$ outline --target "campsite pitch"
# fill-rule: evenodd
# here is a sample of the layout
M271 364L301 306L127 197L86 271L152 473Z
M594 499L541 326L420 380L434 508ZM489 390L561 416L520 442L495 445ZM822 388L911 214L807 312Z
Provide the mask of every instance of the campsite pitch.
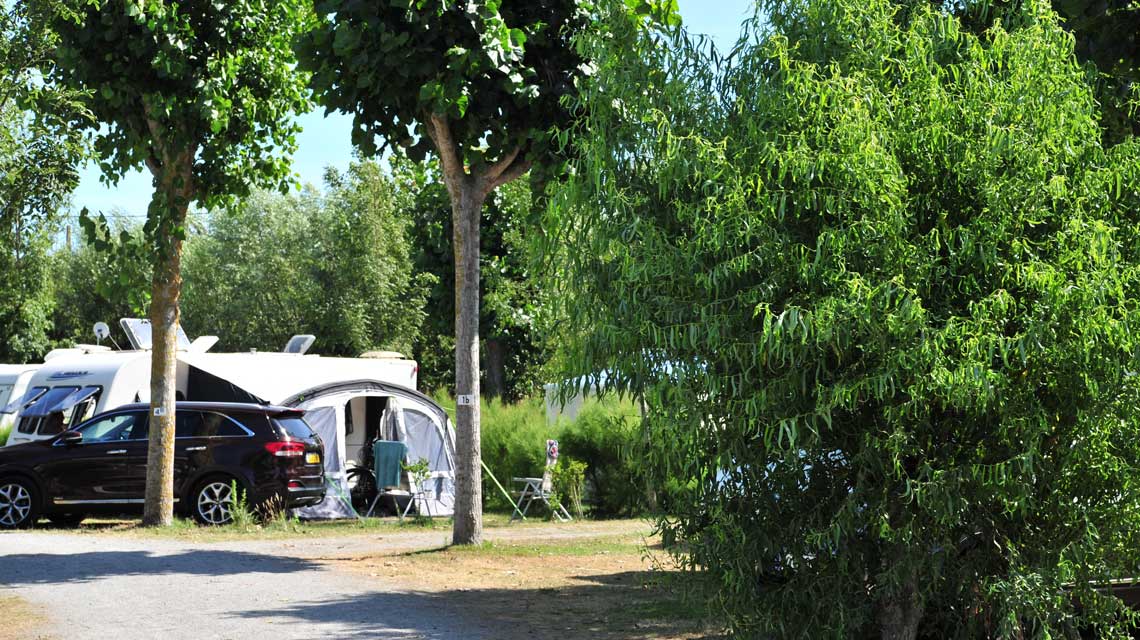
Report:
M120 523L96 523L79 532L52 530L0 534L0 594L16 595L30 622L24 638L279 638L481 639L605 638L619 640L711 638L700 609L681 599L678 574L649 539L650 526L641 520L560 524L544 523L488 527L486 545L473 548L446 548L449 529L373 523L363 531L344 526L287 531L253 531L243 535L205 530L154 534Z

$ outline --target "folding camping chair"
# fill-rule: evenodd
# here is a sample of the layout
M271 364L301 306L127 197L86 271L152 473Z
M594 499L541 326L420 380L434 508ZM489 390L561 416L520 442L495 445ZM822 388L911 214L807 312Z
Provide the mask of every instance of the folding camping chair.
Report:
M552 471L557 462L558 454L558 443L554 440L547 440L547 460L542 478L522 477L513 477L513 482L524 484L511 518L512 523L517 517L525 520L526 512L534 501L539 500L546 504L552 515L562 522L572 521L572 517L561 503L556 506L550 502L550 498L554 495L552 485ZM523 506L524 500L527 504Z
M377 493L365 516L370 518L376 506L382 498L392 498L401 521L405 518L417 499L421 500L429 516L431 515L428 497L422 485L411 487L412 491L403 490L401 486L401 476L408 449L405 443L398 441L388 441L380 440L373 443L373 468ZM409 502L400 511L399 498L407 498Z

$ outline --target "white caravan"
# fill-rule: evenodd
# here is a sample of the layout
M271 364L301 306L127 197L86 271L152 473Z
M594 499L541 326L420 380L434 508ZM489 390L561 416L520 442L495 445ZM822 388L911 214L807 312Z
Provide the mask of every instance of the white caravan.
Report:
M73 352L58 354L39 367L30 378L22 396L13 395L2 409L4 415L14 419L15 425L7 441L8 446L51 437L83 421L97 413L129 403L150 400L148 387L150 360L148 352L130 351L115 352L107 349L78 349Z
M33 374L42 365L36 364L27 365L0 365L0 407L5 406L13 400L23 397ZM10 414L0 414L0 432L14 426L15 422L14 417Z

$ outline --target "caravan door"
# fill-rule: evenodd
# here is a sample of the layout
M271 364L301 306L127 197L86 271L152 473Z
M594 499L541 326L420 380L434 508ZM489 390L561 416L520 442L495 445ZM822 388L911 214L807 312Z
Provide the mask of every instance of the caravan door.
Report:
M436 516L452 515L454 507L454 444L449 430L440 421L436 413L412 399L393 397L389 406L394 413L399 437L408 447L408 463L415 463L422 459L428 462L430 474L421 487L427 498L426 505L423 499L417 499L417 508L421 513Z

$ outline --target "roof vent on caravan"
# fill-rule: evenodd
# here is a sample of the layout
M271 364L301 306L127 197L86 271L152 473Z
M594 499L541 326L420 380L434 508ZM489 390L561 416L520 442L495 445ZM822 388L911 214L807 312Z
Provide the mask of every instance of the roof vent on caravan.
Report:
M124 318L119 321L122 328L134 350L151 350L153 344L151 323L148 319ZM184 351L189 350L191 343L180 325L177 329L177 349Z
M284 353L301 354L305 354L311 347L315 341L315 336L308 334L302 334L300 335L294 335L288 342L283 351Z

